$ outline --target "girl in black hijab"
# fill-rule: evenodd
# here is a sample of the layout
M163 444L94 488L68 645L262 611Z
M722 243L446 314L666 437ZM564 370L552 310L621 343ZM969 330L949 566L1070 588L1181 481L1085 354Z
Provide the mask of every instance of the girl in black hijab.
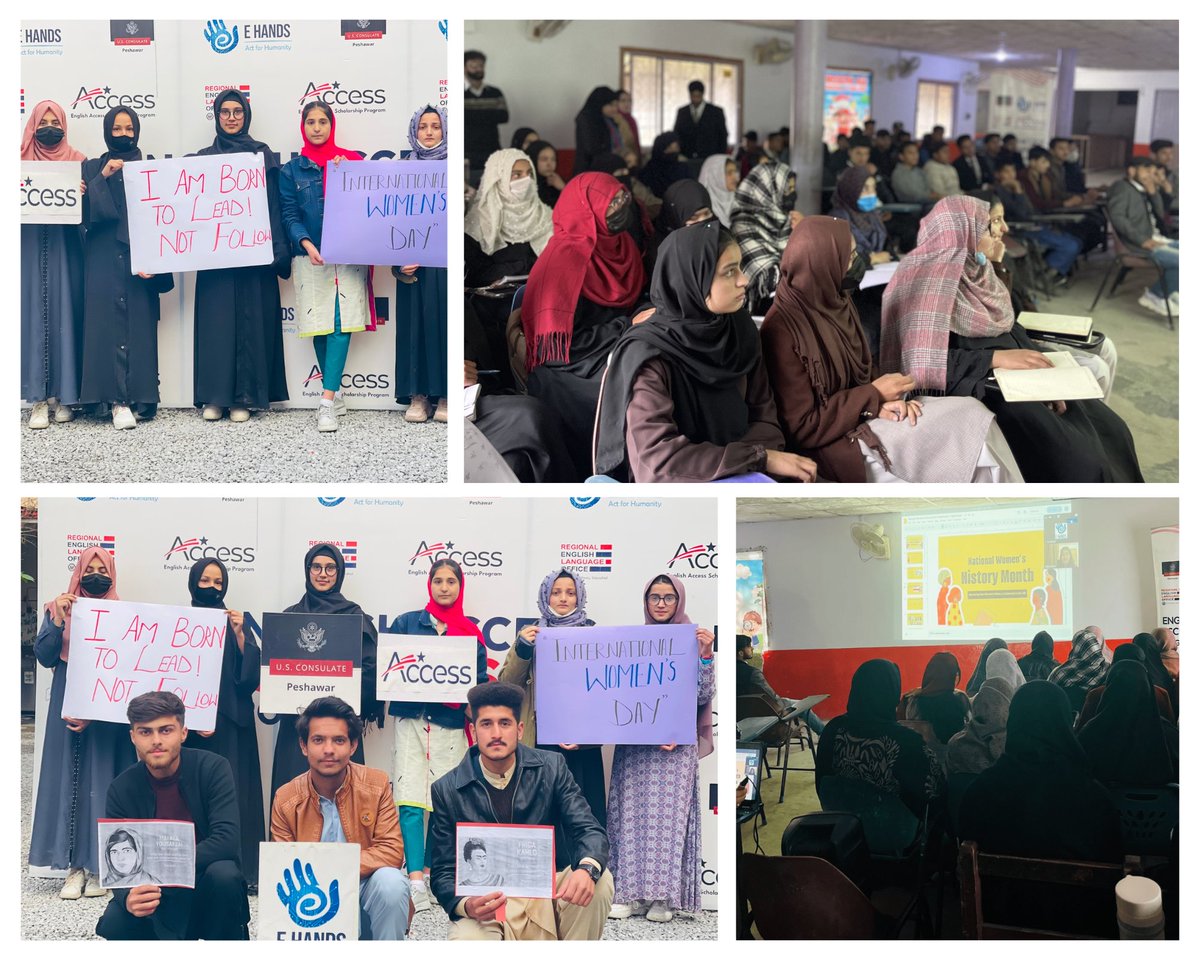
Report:
M651 158L644 166L637 177L658 197L664 197L667 190L673 183L689 177L690 168L682 159L680 151L680 137L671 131L659 135L654 141Z
M966 689L967 696L972 697L978 692L986 678L986 663L988 658L993 651L1001 649L1008 649L1007 643L1002 638L991 638L985 645L981 653L975 669L968 682Z
M1104 683L1089 690L1075 722L1075 730L1077 734L1096 716L1099 711L1108 681L1114 668L1121 662L1126 660L1135 662L1148 672L1146 655L1140 647L1131 642L1118 645L1113 651L1112 659ZM1167 690L1152 682L1152 689L1159 717L1172 726L1177 725L1177 719Z
M663 196L663 205L658 220L658 227L664 235L686 226L713 219L712 203L708 190L696 180L690 178L677 181L666 190Z
M1093 774L1102 782L1138 785L1159 785L1179 782L1179 729L1160 716L1148 673L1141 663L1129 659L1112 664L1096 716L1085 725L1078 735L1079 742L1092 765Z
M907 693L901 701L897 713L899 719L928 721L932 724L937 740L946 745L952 736L964 728L970 709L970 701L964 693L955 687L962 676L960 666L953 654L943 651L932 656L925 669L920 688Z
M291 273L290 247L281 219L278 190L279 161L269 145L250 136L252 112L248 99L239 90L227 89L214 98L213 109L216 134L213 144L198 151L197 155L256 153L263 157L272 237L273 263L261 265L197 271L194 305L194 406L203 407L204 420L220 420L226 407L232 422L248 421L251 409L266 411L271 402L288 400L283 348L278 279L287 279Z
M355 614L362 616L363 636L361 677L360 714L365 730L370 723L383 720L386 706L376 700L376 656L378 632L374 623L361 607L343 596L341 590L345 575L345 562L340 550L332 544L322 543L312 547L305 556L305 593L297 603L285 608L284 613ZM288 722L281 727L275 743L271 793L272 797L282 785L308 770L308 762L300 751L299 740L292 723ZM351 760L360 764L364 763L363 744L361 740ZM260 719L269 724L278 723L284 717L277 715L269 719L260 713Z
M130 244L122 168L125 163L143 159L138 144L141 120L130 106L110 109L102 122L107 150L99 158L83 161L82 175L86 188L83 200L83 222L86 230L83 364L80 403L111 405L114 426L119 429L135 428L137 419L149 419L156 415L159 393L157 328L160 314L159 295L173 289L173 274L131 274Z
M1153 634L1143 632L1136 634L1131 642L1145 654L1145 666L1152 684L1166 691L1177 715L1179 706L1178 693L1178 684L1163 662L1162 657L1164 646Z
M189 747L216 753L228 760L233 772L241 823L241 865L248 883L258 883L259 842L266 839L259 755L254 719L254 706L251 698L260 681L261 652L250 631L244 628L242 611L226 609L224 600L229 588L229 573L225 564L215 559L201 559L194 564L187 577L192 607L227 610L229 624L225 633L216 725L213 731L190 731L196 735L188 740Z
M552 209L557 202L565 183L557 171L557 149L546 140L537 140L524 148L532 163L537 181L539 199Z
M1010 707L1004 754L969 787L964 796L959 815L959 835L962 840L976 840L984 853L1116 863L1122 859L1120 817L1107 790L1092 776L1088 759L1071 730L1072 710L1064 689L1046 681L1029 681L1014 694Z
M595 441L595 471L640 482L704 481L753 472L766 472L794 479L812 479L816 470L812 461L785 451L753 321L743 309L745 282L738 266L740 255L732 236L713 220L671 233L660 248L651 286L652 315L627 329L611 353L600 396Z
M1031 652L1018 660L1018 666L1027 680L1044 680L1060 665L1053 657L1054 642L1050 634L1045 631L1039 631L1033 639Z
M527 127L519 127L512 135L510 146L513 148L524 151L533 143L540 139L535 129Z
M619 111L617 91L601 86L593 89L575 119L576 153L574 163L574 175L594 170L593 159L602 153L619 151L621 144L619 131L614 119Z
M901 678L898 666L891 661L876 659L864 662L853 675L846 713L833 719L826 725L818 744L816 763L816 784L819 792L822 779L831 775L862 781L882 791L897 794L916 815L922 815L928 803L941 793L944 775L933 753L927 749L920 734L899 724L895 717L900 700Z

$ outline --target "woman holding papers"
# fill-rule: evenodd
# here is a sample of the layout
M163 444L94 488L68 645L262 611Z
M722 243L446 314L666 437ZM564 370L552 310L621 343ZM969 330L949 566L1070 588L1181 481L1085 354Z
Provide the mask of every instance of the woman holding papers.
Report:
M337 431L337 415L344 412L344 405L338 396L352 333L375 329L376 320L369 265L327 265L320 253L325 189L330 163L335 171L341 162L362 160L358 154L335 143L336 122L332 109L321 100L313 100L303 108L300 127L303 141L301 155L282 166L279 183L283 225L292 247L296 322L300 337L311 337L322 376L323 393L317 410L317 429L321 432Z
M258 883L259 842L266 837L260 765L252 696L260 683L261 651L249 629L243 626L243 612L226 608L224 600L229 588L229 573L225 563L215 559L201 559L189 571L188 586L192 607L227 610L229 623L225 633L215 729L210 731L190 729L187 746L216 753L228 761L233 772L241 826L241 868L248 883Z
M988 203L968 196L944 197L922 221L917 248L902 261L884 295L880 361L885 368L901 371L914 383L913 392L923 396L976 397L993 412L1026 482L1142 482L1132 437L1123 421L1099 400L1009 402L991 380L994 370L1038 370L1052 366L1015 318L1010 293L994 265L1003 259L1003 241L991 236Z
M117 107L109 111L102 122L107 151L98 158L85 161L82 170L85 186L83 220L86 230L85 261L84 344L80 403L111 405L114 428L134 429L137 419L150 419L156 414L159 395L157 327L160 315L159 296L173 288L173 274L152 275L131 272L131 252L122 165L143 159L139 148L140 118L131 107Z
M1022 479L991 412L977 400L969 397L906 400L915 383L892 363L875 369L852 296L866 268L847 222L827 217L808 217L796 226L784 250L777 293L761 328L763 353L788 449L814 458L822 479L844 482L1007 482Z
M698 780L699 760L713 751L712 701L716 685L713 657L714 634L705 627L695 627L700 661L697 694L697 744L618 745L614 752L610 785L608 826L611 845L610 869L615 881L615 900L608 916L619 919L644 913L650 921L669 922L677 909L689 912L700 910L700 855L701 811ZM667 573L653 578L643 591L643 612L645 624L690 624L685 611L686 598L682 582Z
M387 713L397 718L393 750L394 795L398 812L414 906L418 912L432 906L425 878L425 812L431 809L431 784L460 764L467 749L467 703L391 701ZM434 561L427 582L428 603L422 609L407 612L396 620L390 632L403 635L471 637L476 640L476 683L488 682L487 650L481 631L464 612L463 574L460 565L450 559Z
M35 654L41 665L53 671L29 857L31 865L69 871L59 896L65 900L104 895L107 891L99 885L96 819L105 817L105 800L111 780L137 761L126 724L62 717L73 624L71 615L73 603L80 598L117 600L115 558L99 546L85 548L79 556L66 590L46 605L43 621L35 642Z
M605 778L599 745L561 744L554 745L539 742L537 731L536 704L536 642L539 631L546 628L590 627L596 625L586 614L587 595L584 580L563 568L559 568L546 575L539 588L537 603L541 616L536 622L521 629L502 666L498 679L521 686L526 695L521 718L524 728L522 741L526 746L562 752L568 767L600 825L606 826Z
M280 314L279 278L287 279L291 272L291 247L281 219L279 199L279 165L277 156L266 143L250 136L252 111L248 98L237 89L227 89L214 98L213 109L216 134L212 144L198 151L198 155L257 153L263 157L272 239L272 262L260 265L197 271L194 304L194 405L203 408L202 417L209 421L220 420L226 408L233 423L249 420L251 410L267 410L271 402L288 400Z
M439 422L447 421L447 268L408 266L391 268L396 281L396 402L409 404L404 418L409 422L425 422L431 414L430 404L435 402L434 419ZM427 105L414 113L409 126L410 159L445 161L448 155L446 111Z
M52 406L55 422L64 423L73 419L72 405L78 403L83 322L84 258L82 225L41 223L21 225L21 399L34 404L28 424L30 429L48 428ZM87 156L70 145L67 139L67 112L53 100L40 101L30 113L21 142L21 161L80 162Z

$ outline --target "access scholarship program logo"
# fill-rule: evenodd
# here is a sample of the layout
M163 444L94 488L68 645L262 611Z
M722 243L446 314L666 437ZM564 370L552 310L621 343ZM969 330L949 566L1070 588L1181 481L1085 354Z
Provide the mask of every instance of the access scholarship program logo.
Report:
M74 208L80 205L81 198L77 187L48 187L40 186L46 180L28 174L21 179L21 207L27 206L54 209Z
M717 577L717 549L714 542L691 544L681 541L667 565L669 572L682 579L711 579Z
M66 559L68 571L74 571L83 551L91 547L99 547L107 551L115 558L116 550L116 540L114 535L104 535L69 533L66 536Z
M453 541L441 539L422 539L414 552L410 557L408 574L415 576L427 577L434 563L440 560L449 559L459 564L463 569L482 576L502 576L503 552L499 550L464 549Z
M590 573L610 573L613 569L613 545L609 543L560 543L560 565L566 570Z
M231 571L246 572L253 571L256 557L256 544L228 545L214 542L205 536L185 536L176 534L165 553L163 567L164 571L174 571L189 570L195 562L204 559L219 560L227 565Z
M91 85L85 83L77 88L77 92L68 109L69 118L83 120L101 118L110 110L116 107L127 106L135 109L143 123L148 119L155 117L157 93L152 91L126 92L115 89L110 85L104 84Z
M310 80L299 100L299 109L302 110L309 102L320 101L336 107L338 113L363 114L384 113L387 100L386 90L382 88L364 88L347 85L337 80L319 82Z
M130 52L137 52L151 45L154 38L154 20L136 20L110 20L110 38L113 45Z

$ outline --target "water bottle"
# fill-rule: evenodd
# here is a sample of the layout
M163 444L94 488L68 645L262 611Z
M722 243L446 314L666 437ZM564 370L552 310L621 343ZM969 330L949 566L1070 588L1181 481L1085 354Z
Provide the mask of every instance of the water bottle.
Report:
M1121 940L1165 940L1164 931L1165 921L1162 906L1162 897L1159 885L1151 879L1140 876L1125 876L1115 887L1118 923Z

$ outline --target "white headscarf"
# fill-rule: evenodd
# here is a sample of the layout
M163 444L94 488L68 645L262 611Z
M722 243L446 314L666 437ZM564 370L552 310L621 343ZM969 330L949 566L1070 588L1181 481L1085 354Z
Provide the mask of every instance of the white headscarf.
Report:
M490 256L505 245L528 242L539 256L552 235L552 210L538 198L536 179L529 180L534 186L522 197L514 196L510 190L512 168L517 161L532 162L524 151L516 149L500 149L488 157L480 185L465 219L465 232L480 243L483 253Z
M700 170L699 181L708 191L712 204L712 210L723 226L730 228L735 192L726 188L725 164L732 161L726 154L713 154L705 160Z
M1003 679L1010 684L1014 692L1024 684L1025 678L1017 663L1015 656L1008 649L997 649L990 654L986 662L986 679Z

